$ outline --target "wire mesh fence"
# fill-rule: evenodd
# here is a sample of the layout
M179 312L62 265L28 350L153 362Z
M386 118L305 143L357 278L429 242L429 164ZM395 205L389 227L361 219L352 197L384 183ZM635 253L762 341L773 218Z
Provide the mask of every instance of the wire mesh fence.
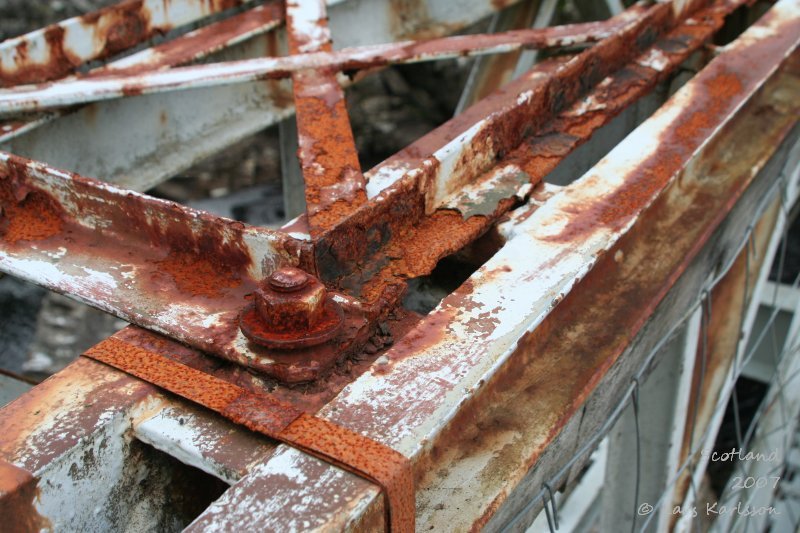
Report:
M504 531L521 530L532 511L542 508L529 531L721 531L796 531L800 525L800 493L796 492L798 408L800 404L800 319L797 315L800 275L788 250L797 241L797 210L785 193L800 169L788 163L771 193L763 197L762 214L777 193L780 212L773 231L767 234L773 245L758 241L764 237L752 222L731 259L709 280L685 314L658 341L630 381L627 390L598 431L582 445L560 469L546 480L524 509L504 526ZM649 501L639 492L643 480L656 473L643 468L642 395L654 393L648 382L665 349L688 330L693 319L699 323L695 333L683 344L695 359L695 366L684 364L683 372L693 373L690 393L695 400L677 416L685 423L685 444L679 464L662 466L670 471L656 498ZM713 293L730 274L735 262L744 260L743 298L735 318L738 336L724 382L706 390L713 318L725 309L715 310ZM609 435L628 416L633 421L622 428L633 429L634 455L627 458L635 473L633 483L625 484L627 508L613 507L620 497L607 491L603 484L616 475L607 461ZM579 482L567 485L568 473L596 449ZM587 492L575 488L588 477L591 466L599 463L600 473L589 480L591 505L574 500L587 498ZM701 401L712 401L711 417L704 424L699 423ZM758 249L774 252L758 267ZM682 441L663 434L660 439L673 448ZM577 510L584 516L567 516ZM717 489L711 488L711 475Z

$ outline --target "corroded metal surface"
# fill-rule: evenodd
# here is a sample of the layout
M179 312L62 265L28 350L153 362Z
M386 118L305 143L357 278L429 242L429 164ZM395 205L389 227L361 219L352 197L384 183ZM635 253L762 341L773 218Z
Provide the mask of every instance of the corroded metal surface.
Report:
M4 525L4 530L14 533L18 532L23 533L49 528L48 522L39 515L34 506L34 501L38 495L37 480L28 472L0 458L0 518Z
M782 143L797 133L800 25L798 0L783 0L717 57L653 116L582 178L560 190L541 183L564 158L701 48L745 0L641 3L605 23L332 51L322 3L287 5L291 57L140 73L186 62L275 23L282 15L269 3L242 27L228 19L184 36L182 46L166 43L83 79L0 92L0 108L8 111L87 101L74 91L90 90L89 99L280 76L293 78L309 214L281 231L269 231L201 213L7 154L0 161L0 268L72 295L228 361L222 361L135 328L127 328L89 354L196 402L256 431L293 443L297 448L252 445L258 465L242 465L212 446L164 445L166 410L180 408L149 385L83 359L2 411L0 453L36 475L58 477L87 441L107 463L130 461L130 438L112 440L132 427L158 449L173 449L185 460L235 485L205 511L191 527L250 527L284 529L380 527L387 511L403 530L414 524L408 489L401 490L405 503L385 506L376 487L299 451L353 467L353 442L403 454L354 469L391 492L388 479L400 471L403 487L412 483L403 455L414 463L418 524L460 529L500 527L518 505L511 492L550 468L553 443L566 442L595 422L579 418L581 407L620 364L652 314L695 260L710 268L709 241L732 210L766 181L759 174ZM336 72L404 61L516 49L580 45L578 49L543 63L362 176ZM465 248L504 218L508 219L483 255L493 256L428 316L403 315L401 303L407 280L431 273L441 258ZM303 336L324 323L325 309L341 309L335 333L315 346L260 346L269 335ZM35 509L51 517L57 496L49 491ZM118 486L122 470L114 466L111 485ZM388 464L394 471L374 474Z
M42 213L49 218L28 229L39 231L35 249L18 249L4 258L9 270L76 296L142 325L167 334L199 348L292 382L318 378L373 335L374 321L398 303L406 279L429 273L438 261L480 235L501 215L526 196L527 188L545 175L522 141L542 132L544 123L606 74L623 66L638 49L624 44L633 39L643 51L653 42L657 25L670 26L672 13L667 5L648 9L635 8L614 20L613 25L625 27L613 37L566 61L550 62L427 136L370 173L367 188L382 191L311 244L274 233L187 211L179 206L129 195L119 190L51 170L43 170L70 199L68 204L81 207L86 199L103 208L92 214L107 233L141 241L141 254L99 245L97 232L87 232L80 223L68 236L43 223L59 226L64 218L56 205ZM318 271L326 282L334 283L378 308L372 317L345 309L345 345L337 342L323 348L328 354L285 355L255 347L239 332L237 316L259 279L287 263ZM739 4L727 1L702 20L711 21L691 26L697 37L663 55L657 46L640 61L652 66L651 54L663 60L624 87L633 87L611 111L592 115L592 124L576 133L572 148L621 109L623 104L641 95L701 42L721 21L720 15ZM322 131L301 131L301 138L321 140L300 145L318 146L329 160L334 152L320 147L352 145ZM58 269L66 253L71 263L96 274L78 280ZM178 232L191 219L197 228L194 237L172 239L168 225ZM160 221L155 229L135 218L143 205ZM157 274L155 296L147 276L141 276L149 262L167 274ZM50 264L51 273L27 269L24 265L33 258ZM334 178L318 185L336 192L351 181ZM311 183L307 190L312 211L322 190ZM322 166L309 163L305 168L353 168L349 163L339 167L335 157ZM28 187L42 179L41 172L21 172ZM456 192L455 203L468 217L438 206L447 203ZM591 110L585 103L575 113L580 124ZM338 194L332 194L330 202L348 210L357 206L336 201ZM121 254L130 258L124 271L116 264ZM10 229L5 240L12 244L20 239ZM312 123L318 113L300 113ZM71 180L76 180L77 193L69 193ZM77 218L77 207L72 207L67 218ZM498 157L504 157L495 171L490 171ZM80 256L84 249L92 249L91 256ZM300 101L322 101L316 95ZM63 247L62 236L74 244ZM561 154L570 151L562 141Z
M656 20L665 25L670 13L668 8L648 13L611 39L568 60L543 64L443 125L366 174L371 201L317 241L315 251L320 277L370 300L379 298L386 286L430 272L439 259L459 249L485 231L488 226L513 205L518 188L491 187L490 193L476 193L489 201L481 210L488 215L464 219L446 203L452 195L466 195L482 181L490 182L506 165L526 171L535 186L561 159L638 97L642 96L708 38L722 23L723 17L742 2L728 2L704 12L700 23L685 24L650 49L656 37ZM644 35L643 46L649 49L630 66L623 67L638 51L626 43ZM585 88L599 83L596 92L586 95ZM569 105L583 96L585 100L565 112ZM619 68L619 74L603 80Z
M410 464L404 456L384 445L325 420L305 413L291 405L281 402L270 395L254 393L169 358L117 339L109 339L90 349L84 355L107 364L197 403L241 425L305 451L375 482L385 491L388 503L386 507L387 525L398 533L413 531L415 514L413 476Z
M399 63L426 61L479 54L507 52L526 46L541 48L555 48L596 41L609 37L641 14L639 9L632 8L608 23L593 23L542 29L521 30L507 39L496 36L474 36L470 38L446 38L425 43L405 42L346 49L336 52L321 52L301 54L282 58L269 58L245 60L223 64L176 68L169 71L129 76L99 75L86 79L53 83L32 87L21 86L0 91L0 116L24 112L39 111L52 107L97 101L111 98L175 90L215 86L257 80L289 77L295 72L311 69L322 69L334 71L350 71Z
M152 37L213 14L248 2L248 0L185 0L178 2L163 2L159 0L127 0L99 11L49 26L34 33L5 41L0 46L0 86L42 82L64 76L86 62L107 58L124 51Z
M339 85L336 69L301 69L292 75L298 135L298 156L305 186L306 211L310 234L313 238L340 222L351 211L366 201L365 185L346 106L344 91ZM302 54L333 50L324 0L299 3L291 0L287 5L287 29L290 54Z
M377 436L417 460L418 484L430 506L418 511L439 525L471 527L486 523L504 502L519 475L534 464L633 339L651 313L700 250L797 121L796 74L789 67L800 36L794 4L785 1L715 60L650 120L582 179L560 191L516 228L507 245L366 373L323 409L323 415L354 430ZM303 509L305 520L339 520L316 497L323 492L319 483L289 484L279 481L287 472L279 465L291 460L296 478L331 481L332 472L320 473L318 464L280 450L260 473L258 484L273 487L273 503L312 498L320 507ZM477 469L482 473L483 500L476 515L448 505L459 498L459 491L438 491L461 483ZM255 480L215 504L201 523L224 511L228 520L252 521L236 511L236 502L257 487ZM291 527L301 518L283 512L257 518L274 527ZM736 171L716 165L721 150L736 145ZM501 465L488 459L476 466L479 457L507 457L501 449L518 458L493 477L488 473ZM348 485L358 491L347 495L349 502L371 497L363 486ZM483 435L476 420L507 429ZM525 410L525 416L503 415L515 405ZM757 127L763 137L754 144L748 126ZM536 421L534 428L522 429L514 421ZM521 401L522 389L542 401ZM521 256L533 258L523 267L515 259ZM659 262L644 261L658 250ZM512 438L516 430L533 439ZM458 469L460 456L470 465ZM438 466L449 465L440 475ZM630 313L631 305L642 312Z

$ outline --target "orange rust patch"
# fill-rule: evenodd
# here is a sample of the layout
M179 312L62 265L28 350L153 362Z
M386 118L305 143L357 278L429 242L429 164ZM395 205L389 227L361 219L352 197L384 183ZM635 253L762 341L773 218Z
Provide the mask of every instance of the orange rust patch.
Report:
M242 388L158 354L112 338L90 349L85 355L140 378L206 407L239 424L303 450L379 484L385 492L390 503L387 517L391 522L393 531L402 532L413 531L415 510L413 476L410 462L403 455L384 445L326 420L309 415L270 396L250 393Z
M80 59L68 51L64 49L64 29L55 24L44 29L44 38L48 52L47 57L44 63L34 63L30 60L27 41L22 41L17 45L14 66L5 68L0 67L0 86L5 87L16 85L47 81L60 77L70 72L81 63Z
M84 355L126 372L139 378L197 402L215 411L221 411L242 394L242 389L217 379L210 375L144 349L113 337L89 349Z
M663 138L671 140L662 145L657 152L629 172L624 185L614 192L603 202L594 201L574 208L574 216L566 227L558 234L547 239L556 242L570 242L584 234L595 231L601 226L616 228L622 227L637 211L647 205L650 200L681 168L686 154L698 146L711 132L719 118L744 89L740 80L734 73L723 71L704 83L703 88L694 98L685 112L683 120L677 121L663 134Z
M741 81L734 73L721 72L707 83L706 106L694 110L684 123L679 126L682 131L692 136L704 135L707 129L714 126L716 117L729 101L733 99L742 92L743 88Z
M237 288L242 284L242 280L237 272L228 265L218 263L207 257L184 251L173 251L165 259L155 262L163 273L168 274L173 280L180 292L197 296L212 298L218 297L228 290ZM157 278L159 273L154 274Z
M407 333L396 347L385 354L388 360L372 365L371 372L376 375L386 375L391 373L398 362L422 353L427 349L439 344L446 338L449 333L447 326L452 322L454 313L453 309L447 309L427 316L423 322L417 323L415 327Z
M272 22L280 22L283 18L281 6L277 3L259 7L202 28L194 32L153 47L154 59L149 62L122 68L114 68L104 67L93 70L85 76L89 78L111 74L118 75L131 75L150 71L169 66L183 65L195 59L200 53L221 49L234 37L246 32L254 31ZM267 34L267 39L275 39L275 33L271 32ZM278 54L267 54L273 56Z
M651 160L644 164L634 180L617 193L611 201L604 202L602 208L596 213L598 222L604 225L618 224L640 207L646 204L655 192L663 186L680 168L683 160L682 153L691 149L707 136L718 121L718 117L743 89L741 82L735 74L721 73L707 83L707 92L702 99L696 98L686 119L674 126L674 130L681 134L674 136L670 130L666 136L675 139L675 144L665 146Z
M8 223L2 231L2 239L11 244L21 241L34 241L43 240L60 233L63 223L60 212L53 203L51 199L42 193L30 193L22 203L4 209L4 217L8 217Z
M36 479L28 472L0 458L0 520L6 533L24 533L46 529L51 529L51 524L37 512L33 503L39 494Z
M13 180L0 178L0 239L11 244L21 241L37 241L46 239L61 232L63 225L63 211L50 196L41 191L30 191L14 185Z
M365 181L362 173L346 106L344 93L337 80L335 71L327 68L295 72L292 76L299 145L298 154L305 184L305 194L310 232L314 238L333 227L359 206L366 202ZM287 31L289 51L294 54L315 51L332 51L332 45L325 15L313 22L318 31L312 35L303 34L302 27L295 18L304 18L296 4L288 4L287 9Z
M385 248L385 256L390 260L364 285L361 296L371 302L379 298L387 286L402 283L406 280L431 273L440 259L461 249L481 235L489 226L490 222L496 218L477 215L465 220L459 212L448 210L438 210L415 226L407 226L399 229ZM512 198L500 202L497 212L504 212L515 202Z
M333 73L328 71L316 72L305 71L294 74L295 100L300 146L299 155L305 183L309 219L312 237L333 226L356 207L366 202L365 184L360 166L343 94Z

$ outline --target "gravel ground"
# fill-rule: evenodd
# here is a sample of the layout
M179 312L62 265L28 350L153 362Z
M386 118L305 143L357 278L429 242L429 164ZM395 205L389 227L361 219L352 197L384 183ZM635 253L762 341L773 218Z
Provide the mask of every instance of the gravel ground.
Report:
M9 276L0 277L0 356L3 368L13 372L20 373L28 355L26 349L33 341L36 330L36 321L42 300L47 291L38 287Z

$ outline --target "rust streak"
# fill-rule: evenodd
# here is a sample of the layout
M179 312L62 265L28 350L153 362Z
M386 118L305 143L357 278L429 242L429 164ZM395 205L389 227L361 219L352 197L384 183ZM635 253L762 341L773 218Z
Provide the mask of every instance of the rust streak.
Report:
M282 22L284 18L283 7L280 2L273 2L256 8L202 28L183 36L151 48L152 58L145 63L122 67L117 67L113 64L93 70L84 77L89 78L111 74L116 75L132 75L175 66L184 65L197 58L222 49L233 39L240 35L252 32L265 27Z
M35 507L35 501L39 495L39 490L37 486L37 480L28 472L0 458L0 520L3 525L3 530L9 533L26 533L51 528L50 522L39 514Z
M299 143L298 155L304 179L309 229L313 239L337 224L356 208L366 202L365 181L362 173L346 106L344 92L338 83L333 69L301 70L292 75ZM323 2L319 3L319 18L305 21L298 3L288 2L287 7L287 21L290 53L295 54L321 51L330 52L332 48Z

